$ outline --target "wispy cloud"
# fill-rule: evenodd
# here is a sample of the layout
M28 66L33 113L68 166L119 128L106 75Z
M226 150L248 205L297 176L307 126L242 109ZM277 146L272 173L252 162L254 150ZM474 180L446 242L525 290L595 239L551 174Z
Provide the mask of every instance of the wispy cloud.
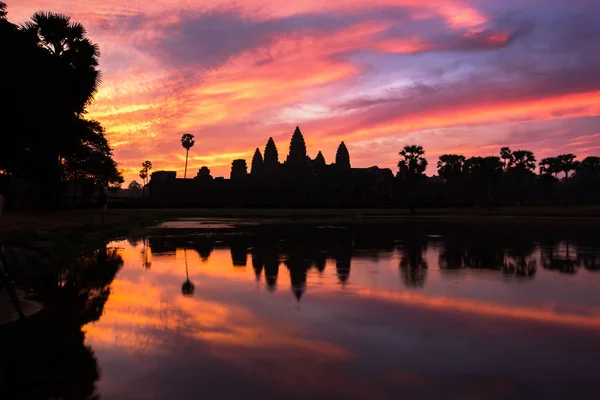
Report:
M330 161L340 140L346 139L354 165L394 167L399 147L409 142L421 142L433 157L446 151L490 154L496 145L514 143L537 150L541 156L568 150L583 155L596 151L600 143L597 133L600 119L600 53L596 50L600 37L600 4L586 0L471 1L467 0L372 0L369 4L356 0L277 2L266 0L251 0L246 2L170 0L148 2L45 0L22 0L9 4L9 18L20 22L39 9L66 13L85 24L92 39L101 45L104 83L88 116L103 122L129 180L135 178L142 160L153 159L155 169L182 169L179 135L186 130L197 136L190 162L192 170L207 164L215 175L228 175L231 157L250 157L255 147L263 147L269 135L275 138L282 154L286 151L293 128L299 123L305 135L310 155L321 149Z

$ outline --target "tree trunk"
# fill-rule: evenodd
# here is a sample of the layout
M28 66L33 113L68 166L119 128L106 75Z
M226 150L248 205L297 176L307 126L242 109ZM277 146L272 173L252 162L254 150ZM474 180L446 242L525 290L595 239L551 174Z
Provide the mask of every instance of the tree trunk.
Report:
M189 149L186 149L186 159L184 173L184 180L186 177L187 173L187 169L188 159Z

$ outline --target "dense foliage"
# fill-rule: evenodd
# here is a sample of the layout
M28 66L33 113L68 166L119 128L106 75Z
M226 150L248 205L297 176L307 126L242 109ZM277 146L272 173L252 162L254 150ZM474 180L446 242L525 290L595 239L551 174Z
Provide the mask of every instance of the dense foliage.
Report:
M4 55L0 60L0 85L4 99L0 112L0 129L3 141L0 151L0 170L13 181L25 181L34 186L40 199L46 202L51 200L58 201L68 186L86 185L97 191L120 186L123 181L113 157L113 152L105 136L104 130L98 122L87 120L83 117L92 101L100 83L100 73L98 69L99 47L88 39L84 27L64 15L38 11L28 22L20 26L10 23L6 18L6 5L0 2L0 42Z

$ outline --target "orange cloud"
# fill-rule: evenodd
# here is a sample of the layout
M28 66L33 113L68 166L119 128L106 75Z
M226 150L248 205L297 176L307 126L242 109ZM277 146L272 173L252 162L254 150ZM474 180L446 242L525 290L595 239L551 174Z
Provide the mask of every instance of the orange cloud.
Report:
M580 315L561 313L557 313L550 309L522 308L485 303L480 301L456 299L444 297L434 297L406 292L391 292L364 290L360 290L356 293L362 297L378 299L400 303L412 306L477 314L493 317L524 319L539 322L569 325L579 327L600 329L600 310L593 315Z
M446 148L488 151L484 146L501 141L502 124L574 119L600 116L598 97L600 84L585 74L571 86L558 84L567 74L571 78L598 65L589 51L569 53L574 46L563 49L563 42L527 43L516 49L512 45L521 27L490 19L478 3L460 0L375 0L368 3L356 0L277 2L269 0L249 0L234 6L230 1L186 0L162 0L151 2L40 0L22 0L9 5L9 19L23 21L40 8L67 13L83 23L102 51L103 84L87 117L102 121L128 182L136 177L143 159L152 159L155 169L183 170L179 137L186 130L196 135L196 145L190 155L190 171L207 164L215 175L228 176L231 157L249 158L255 146L263 147L269 135L287 141L296 124L303 128L311 155L322 149L330 162L339 141L347 139L356 166L393 166L397 151L396 143L406 138L432 146L432 154ZM230 43L218 35L234 28L264 24L268 27L275 23L277 29L260 28L247 46L235 47L244 37L231 35L232 51L208 66L190 61L181 65L171 56L173 48L181 45L180 54L195 54L207 42L202 55L208 57ZM191 35L178 29L194 16L216 14L224 12L235 21L232 28L218 24L209 30L211 37L202 36L202 27ZM414 85L425 85L444 93L436 104L435 93L386 102L392 91ZM502 82L483 95L477 86L486 86L486 80L471 81L472 70L489 71L489 81ZM335 105L367 96L376 100L372 106L342 109ZM597 148L595 138L585 137L570 144L579 151L592 152ZM461 137L441 140L431 135L462 126ZM546 83L559 89L534 94L536 79L549 76ZM532 55L537 48L556 49L549 59ZM497 66L510 57L520 61L503 69ZM561 65L562 59L579 60L575 65ZM286 152L287 142L278 144L281 156ZM486 53L507 50L487 59ZM306 19L313 21L310 30L303 25ZM503 92L503 87L514 87L513 92ZM383 151L369 151L371 145Z

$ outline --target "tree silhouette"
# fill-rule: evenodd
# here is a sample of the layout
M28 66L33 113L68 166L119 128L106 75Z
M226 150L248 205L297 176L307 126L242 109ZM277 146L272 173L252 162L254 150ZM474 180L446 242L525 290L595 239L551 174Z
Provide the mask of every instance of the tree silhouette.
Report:
M578 161L575 161L577 155L571 154L560 154L556 158L560 164L560 172L565 172L565 180L569 180L569 172L577 170Z
M290 142L289 153L285 163L292 165L300 165L306 162L307 155L305 141L301 132L297 125L293 134Z
M46 205L58 204L67 182L73 185L87 183L90 179L96 191L119 186L121 178L101 125L94 121L87 121L82 118L93 99L100 82L100 72L98 68L99 47L88 39L84 27L64 15L40 11L20 27L6 21L6 6L3 2L0 14L0 45L3 49L2 70L0 85L4 93L11 93L10 104L5 104L0 110L0 119L3 132L8 132L0 149L0 170L34 184L39 192L39 201ZM29 117L33 111L37 118Z
M486 198L491 198L503 172L503 165L499 157L491 156L486 157L472 157L466 160L464 168L465 168L468 175L479 191L485 194Z
M504 170L507 170L512 162L514 158L511 149L508 147L502 147L500 151L500 157L502 160L504 164Z
M264 165L269 169L273 168L279 164L278 155L278 151L274 141L272 137L270 137L266 145L264 153Z
M132 180L128 186L128 189L134 191L140 190L140 192L142 187L137 181L133 180L133 182Z
M145 184L148 184L149 172L152 168L152 164L151 161L147 160L142 163L142 169L145 173L144 174ZM140 173L140 177L142 177L141 175Z
M440 156L437 166L438 170L438 175L442 178L447 181L452 181L456 180L462 176L465 162L465 157L461 155L451 154L447 154Z
M428 266L427 261L423 258L423 253L426 248L426 242L421 242L415 233L414 236L405 241L400 251L401 252L400 269L405 286L411 288L421 288L424 286L426 278Z
M186 149L186 157L184 173L184 180L187 176L187 172L188 158L189 150L193 147L195 143L193 134L185 133L182 136L181 141L182 147Z
M263 164L263 160L262 155L258 147L256 149L252 159L251 168L251 175L255 175L259 174L262 170Z
M600 157L592 156L587 156L578 166L578 173L580 172L589 176L600 176Z
M142 192L142 186L136 181L134 180L130 182L130 183L128 186L128 190L130 191L131 195L135 196L139 196Z
M336 154L335 162L336 166L341 169L348 170L351 168L349 152L344 142L342 141L338 147Z
M415 180L417 178L423 176L428 164L427 160L424 158L425 152L422 146L416 145L409 145L404 147L402 151L398 154L402 157L398 163L399 173L401 177L409 181Z
M509 163L509 167L521 170L525 170L534 171L536 166L536 160L533 152L528 150L517 150L512 153L512 159Z
M146 179L148 175L148 171L146 169L142 168L139 172L139 176L144 184L144 187L146 184Z
M541 160L539 164L540 174L545 175L550 175L555 177L561 170L561 161L556 157L549 157Z
M97 69L100 52L98 46L86 38L86 30L80 23L72 22L70 18L66 15L48 12L36 12L30 20L23 25L23 29L36 35L39 46L46 50L62 64L69 67L60 70L67 74L56 77L62 85L68 85L62 89L69 95L56 97L56 101L64 101L64 105L77 114L81 114L91 102L100 84L100 73Z

